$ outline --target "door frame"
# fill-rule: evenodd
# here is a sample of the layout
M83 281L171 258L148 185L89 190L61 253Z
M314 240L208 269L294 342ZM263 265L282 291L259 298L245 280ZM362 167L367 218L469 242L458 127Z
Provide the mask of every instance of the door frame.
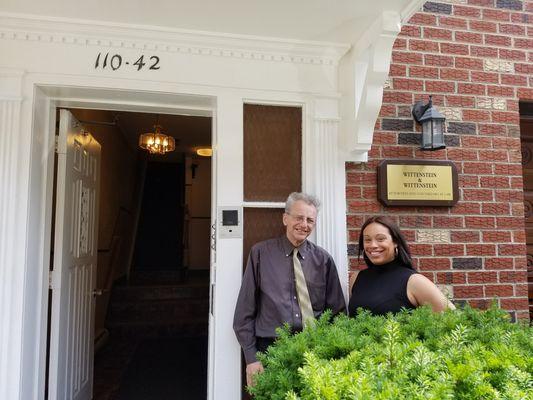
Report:
M33 107L34 115L48 115L48 122L43 124L43 118L34 118L34 130L41 131L41 138L48 143L55 143L56 108L74 108L145 112L151 113L184 114L210 117L213 121L211 137L212 147L216 149L216 124L214 123L216 110L215 105L193 106L187 106L186 102L179 105L169 106L168 101L159 101L152 99L148 101L137 101L133 104L126 101L118 102L109 101L102 90L102 98L94 97L96 88L81 88L76 90L76 99L69 96L55 96L54 92L60 92L65 88L61 86L48 86L44 88L37 86L36 91L42 90L41 94L37 96ZM45 257L50 250L50 244L52 221L52 206L53 186L54 152L48 152L48 157L42 160L45 166L47 188L43 205L46 214L44 232L49 232L48 237L43 238L44 245L43 258L43 271L48 271L50 267L49 258ZM211 312L208 318L209 324L208 349L208 393L213 393L213 372L211 365L214 360L214 325L215 321ZM46 349L47 321L41 321L39 354L41 371L44 371L51 355L46 356ZM214 224L216 205L216 152L214 150L211 175L212 184L211 217L211 224ZM47 296L42 296L40 315L46 318L50 304ZM39 399L44 393L46 383L43 375L40 380L40 387L36 394ZM214 251L211 251L210 275L212 275L214 267ZM187 96L178 95L181 101L187 100ZM57 188L66 182L56 181ZM43 286L49 283L48 279L43 279ZM190 96L194 103L198 96ZM135 91L135 96L139 98L139 92ZM213 103L208 98L206 103ZM47 286L43 293L47 293Z

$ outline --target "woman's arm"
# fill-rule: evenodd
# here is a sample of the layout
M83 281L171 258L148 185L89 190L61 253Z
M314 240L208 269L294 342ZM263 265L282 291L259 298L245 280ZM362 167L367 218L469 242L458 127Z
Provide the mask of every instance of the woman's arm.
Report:
M418 307L423 305L430 304L434 312L441 312L448 308L451 309L455 309L455 307L443 294L434 283L423 275L419 274L414 274L408 279L407 290L407 295L412 304Z

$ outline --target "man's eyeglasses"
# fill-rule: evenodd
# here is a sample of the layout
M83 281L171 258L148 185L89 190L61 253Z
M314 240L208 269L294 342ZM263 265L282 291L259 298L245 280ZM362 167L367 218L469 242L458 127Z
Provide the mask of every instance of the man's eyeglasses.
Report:
M287 213L287 215L291 216L291 217L299 223L307 222L308 225L313 226L314 226L316 222L315 219L311 218L306 218L305 216L301 215L295 215Z

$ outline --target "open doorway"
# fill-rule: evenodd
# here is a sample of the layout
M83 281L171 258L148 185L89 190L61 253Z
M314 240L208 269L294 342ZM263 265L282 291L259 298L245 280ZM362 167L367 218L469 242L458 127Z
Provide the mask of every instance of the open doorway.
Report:
M101 145L97 275L96 279L95 350L93 400L120 400L180 398L205 399L207 391L207 363L209 296L211 196L211 159L196 154L197 148L211 148L211 118L181 115L160 115L119 111L71 109L73 115ZM154 131L154 124L162 125L162 131L176 140L176 151L163 155L150 154L138 147L139 134Z

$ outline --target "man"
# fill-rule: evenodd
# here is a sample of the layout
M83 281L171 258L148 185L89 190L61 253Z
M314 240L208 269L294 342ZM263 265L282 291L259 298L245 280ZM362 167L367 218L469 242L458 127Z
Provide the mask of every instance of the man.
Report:
M315 227L319 204L316 198L307 194L294 192L290 194L287 200L283 217L286 232L283 236L258 243L251 249L236 306L233 327L245 355L247 384L253 386L253 375L263 371L263 367L256 357L256 351L264 351L276 338L276 329L287 322L296 333L322 314L325 309L330 309L336 314L345 311L345 302L336 267L332 257L323 249L306 240Z

